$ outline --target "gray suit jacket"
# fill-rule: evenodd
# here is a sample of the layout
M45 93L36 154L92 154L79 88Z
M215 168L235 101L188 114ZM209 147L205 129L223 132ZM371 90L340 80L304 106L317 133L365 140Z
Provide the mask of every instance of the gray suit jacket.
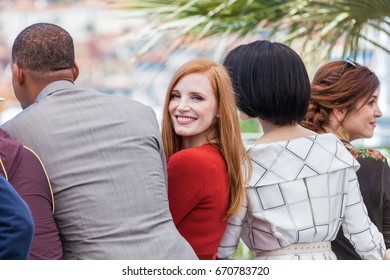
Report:
M166 184L166 163L159 130L154 111L150 108L124 97L112 96L89 90L82 90L69 81L57 81L47 86L39 95L36 101L13 119L4 124L2 128L25 145L33 149L41 158L46 168L53 187L56 208L55 217L62 239L65 259L197 259L189 244L183 239L176 229L169 211Z

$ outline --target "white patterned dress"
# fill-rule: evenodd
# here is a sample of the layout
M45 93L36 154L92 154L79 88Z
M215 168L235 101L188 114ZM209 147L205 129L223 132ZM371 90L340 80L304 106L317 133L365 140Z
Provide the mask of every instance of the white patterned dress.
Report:
M226 258L234 252L241 238L251 251L259 254L272 251L294 244L301 244L315 243L334 240L341 225L346 237L350 240L358 254L364 259L382 259L385 251L385 247L382 235L368 217L366 208L362 200L355 171L359 168L359 164L345 148L343 144L332 134L319 134L311 137L300 138L268 144L259 144L251 146L248 150L252 163L252 176L249 184L246 189L246 199L238 214L230 218L227 228L218 251L218 258ZM255 259L336 259L335 254L330 250L322 252L286 253L282 255L262 256Z

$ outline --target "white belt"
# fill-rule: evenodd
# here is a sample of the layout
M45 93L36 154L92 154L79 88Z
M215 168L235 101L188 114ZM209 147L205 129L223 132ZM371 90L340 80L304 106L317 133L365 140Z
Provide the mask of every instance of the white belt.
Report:
M265 251L259 252L256 253L256 257L274 256L278 255L293 254L314 253L318 252L322 252L331 251L331 244L328 240L324 242L312 243L303 243L291 244L285 247L269 251Z

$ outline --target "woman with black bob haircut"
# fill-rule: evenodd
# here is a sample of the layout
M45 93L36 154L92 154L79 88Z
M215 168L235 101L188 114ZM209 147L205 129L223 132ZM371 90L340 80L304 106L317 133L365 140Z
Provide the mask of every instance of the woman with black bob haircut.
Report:
M225 60L225 67L227 67L233 81L234 88L239 97L237 101L237 105L240 111L253 118L259 117L277 125L282 125L298 123L305 117L306 112L310 99L310 81L304 64L299 56L284 45L279 43L271 43L268 41L256 41L251 44L238 46L234 51L228 54ZM252 58L249 60L245 58Z
M330 241L334 240L341 226L358 254L364 259L383 259L385 251L383 237L367 215L367 211L362 199L355 171L359 165L340 140L332 133L318 134L299 125L307 111L310 98L310 82L303 61L293 50L284 44L265 41L256 41L249 44L239 46L229 52L224 62L232 80L237 96L237 104L243 119L250 117L256 118L261 124L264 134L248 149L252 170L244 201L239 212L230 218L217 254L218 258L227 258L234 252L241 238L251 251L256 254L256 259L273 259L322 260L337 259L331 248Z

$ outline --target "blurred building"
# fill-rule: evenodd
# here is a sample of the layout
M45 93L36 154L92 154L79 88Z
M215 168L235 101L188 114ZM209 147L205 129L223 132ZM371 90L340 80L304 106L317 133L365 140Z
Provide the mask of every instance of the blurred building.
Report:
M0 95L8 100L0 102L0 111L4 112L0 124L21 110L18 102L14 96L11 84L10 59L11 49L14 40L18 33L28 25L38 22L49 22L60 25L68 31L74 39L76 52L76 58L80 68L80 76L76 82L81 85L97 89L110 94L118 94L128 96L154 108L158 119L161 118L164 99L167 87L172 74L181 65L192 58L202 56L210 56L217 60L221 59L226 47L221 39L208 39L184 49L172 50L166 45L151 49L141 55L137 56L150 42L138 33L148 22L140 17L133 17L125 10L117 9L108 3L116 1L85 0L1 0L0 5ZM390 145L390 98L388 94L390 87L390 55L380 50L368 46L360 51L357 61L371 68L379 77L382 83L380 99L380 105L385 116L378 121L377 133L373 139L364 140L363 145L377 146ZM380 40L390 46L390 37L379 38L374 34L375 40ZM310 72L316 70L312 65L307 65ZM339 59L337 49L332 58ZM263 34L254 34L254 36L266 36ZM178 40L175 45L181 44Z
M74 40L76 52L76 58L80 68L80 74L77 83L87 87L96 88L105 92L115 94L131 95L130 92L134 85L133 73L135 64L129 61L134 52L134 46L122 44L120 39L137 27L137 23L125 17L121 11L108 9L104 1L90 0L79 1L31 0L16 0L12 1L1 1L0 6L0 95L8 100L0 103L0 111L19 106L14 96L11 83L10 58L13 41L20 31L29 25L38 22L48 22L60 25L70 33ZM153 99L143 98L145 103L153 104Z

